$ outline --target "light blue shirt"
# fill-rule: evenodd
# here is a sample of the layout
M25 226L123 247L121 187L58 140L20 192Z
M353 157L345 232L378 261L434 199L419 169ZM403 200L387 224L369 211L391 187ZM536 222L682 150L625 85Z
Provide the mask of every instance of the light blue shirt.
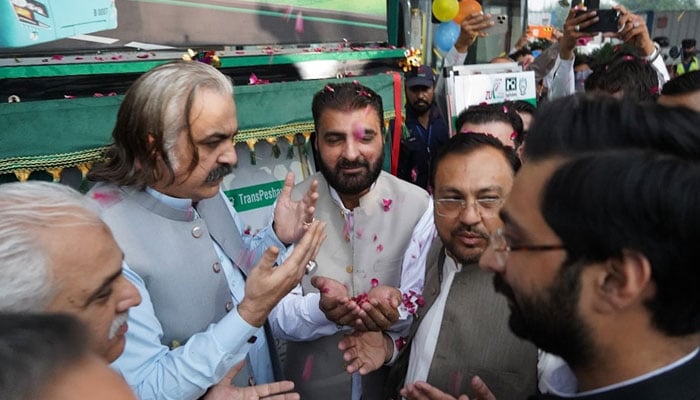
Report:
M264 329L254 327L241 318L235 307L218 322L210 325L205 331L193 335L182 346L172 349L162 344L163 329L154 311L150 296L141 277L126 266L123 273L137 288L142 298L141 304L130 309L125 351L111 366L121 373L140 399L195 399L203 395L208 388L218 383L232 367L250 355L249 373L254 377L257 384L275 381ZM228 282L234 304L238 305L243 298L245 281L241 272L225 254L218 244L212 240ZM266 248L274 244L284 252L285 248L269 226L253 236L241 234L245 246L253 251L255 260L259 259ZM147 188L148 193L171 207L186 209L191 208L191 200L173 198ZM233 207L227 202L230 213L239 232L243 232L241 221ZM257 339L253 344L247 341L254 335Z

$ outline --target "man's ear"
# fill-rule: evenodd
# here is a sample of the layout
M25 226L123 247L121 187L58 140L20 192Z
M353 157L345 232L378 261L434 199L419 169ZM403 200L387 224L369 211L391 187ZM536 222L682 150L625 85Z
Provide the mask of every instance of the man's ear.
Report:
M149 157L154 157L154 155L156 159L161 159L162 157L158 148L157 149L156 141L155 137L151 134L149 133L147 136L147 140L146 144Z
M602 300L614 309L623 309L637 303L641 303L645 301L647 297L651 295L650 290L653 290L651 266L649 261L644 254L637 251L624 250L622 256L611 258L605 262L603 268L596 281L598 294L602 297Z

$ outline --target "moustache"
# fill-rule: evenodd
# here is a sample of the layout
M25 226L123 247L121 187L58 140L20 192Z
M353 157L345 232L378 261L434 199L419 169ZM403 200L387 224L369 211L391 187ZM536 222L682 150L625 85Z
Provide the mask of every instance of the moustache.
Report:
M369 163L365 161L360 160L356 161L351 161L344 159L342 159L338 162L337 167L338 169L351 168L349 169L356 168L369 168Z
M481 238L487 241L487 242L490 241L490 235L486 232L482 230L475 227L469 226L462 226L452 232L455 235L460 235L466 233L468 233L479 236Z
M231 173L233 169L233 166L228 164L222 164L209 173L206 179L206 183L212 183L216 182L225 176Z
M128 318L128 312L124 312L116 317L113 321L110 327L108 338L110 340L114 339L118 330L123 324L127 322Z

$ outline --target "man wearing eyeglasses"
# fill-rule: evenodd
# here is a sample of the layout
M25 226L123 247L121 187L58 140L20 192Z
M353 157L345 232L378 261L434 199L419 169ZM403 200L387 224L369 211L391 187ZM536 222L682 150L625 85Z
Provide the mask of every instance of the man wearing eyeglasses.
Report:
M697 399L700 387L700 275L697 263L698 224L700 138L698 114L686 109L643 106L602 98L570 97L548 103L541 110L548 120L536 119L525 152L526 162L514 182L513 189L500 213L505 226L494 233L490 246L481 257L480 265L497 273L494 287L509 300L511 330L544 350L561 356L568 363L552 374L562 379L544 380L546 393L531 398L543 400L569 399L598 400ZM422 385L420 395L408 399L454 400L440 388ZM482 383L478 400L494 400Z
M533 345L514 336L508 328L506 318L508 311L507 302L493 290L491 273L479 269L478 261L489 244L489 232L501 226L498 213L511 188L515 171L520 164L514 151L494 137L482 134L455 135L436 155L431 179L434 189L434 220L439 239L433 243L427 259L423 306L418 309L409 335L392 369L388 387L394 399L413 391L415 382L427 382L445 392L454 393L471 392L470 388L472 376L477 375L487 381L493 391L504 399L524 398L536 392L537 378L537 350ZM363 347L370 339L361 340L356 336L347 339L341 344L351 361L351 368L359 368L361 373L372 367L362 359ZM384 355L382 347L371 353ZM386 354L386 362L393 354Z

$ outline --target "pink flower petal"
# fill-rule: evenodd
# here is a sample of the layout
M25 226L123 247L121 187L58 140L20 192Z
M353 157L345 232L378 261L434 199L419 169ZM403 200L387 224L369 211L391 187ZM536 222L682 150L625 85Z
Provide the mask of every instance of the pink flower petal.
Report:
M307 381L311 380L313 365L313 355L308 355L305 361L303 370L302 375L302 380Z
M378 286L379 284L379 283L378 279L374 278L372 278L371 281L371 287L374 288Z
M461 385L462 379L462 375L460 371L456 370L457 371L453 371L450 375L450 381L448 387L448 389L449 393L455 396L458 396L460 392Z
M295 25L295 31L300 34L304 32L304 25L302 13L301 11L298 11L296 18Z
M384 247L383 246L382 244L379 244L376 249L378 253L379 252L382 252Z
M395 341L396 346L399 351L406 345L406 340L403 336L399 336Z
M383 208L385 212L389 212L393 201L390 199L382 199L383 204Z

